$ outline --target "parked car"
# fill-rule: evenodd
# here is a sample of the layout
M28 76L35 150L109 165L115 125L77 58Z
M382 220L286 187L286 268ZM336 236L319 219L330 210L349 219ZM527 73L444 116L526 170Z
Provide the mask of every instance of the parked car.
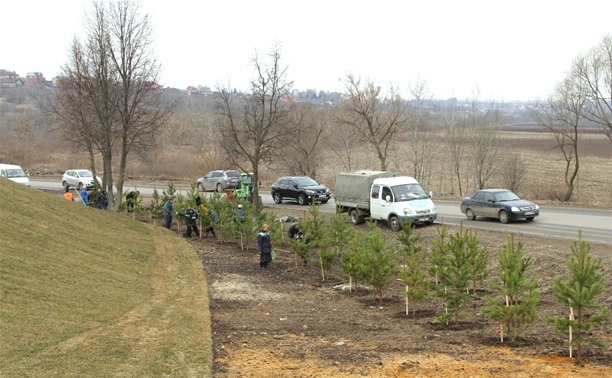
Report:
M96 178L100 188L102 185L102 179L97 175L95 180L91 171L84 169L66 170L62 178L62 184L64 188L73 187L77 187L80 191L84 186L87 190L93 188Z
M315 201L323 203L327 203L331 197L331 193L328 187L320 184L312 178L305 176L289 176L280 178L271 186L271 194L274 201L278 204L282 203L285 200L291 200L296 201L301 205L305 205Z
M523 199L511 191L504 189L485 189L474 192L471 196L463 198L460 206L461 210L466 216L468 220L473 220L477 217L485 217L496 218L502 223L506 223L511 220L525 219L531 222L535 217L539 215L539 206L532 202Z
M30 187L30 183L28 175L25 172L19 165L5 164L0 164L0 177L3 177L15 182L23 184Z
M213 170L197 180L196 184L199 191L215 190L218 192L223 192L228 189L236 189L240 184L240 173L235 170Z

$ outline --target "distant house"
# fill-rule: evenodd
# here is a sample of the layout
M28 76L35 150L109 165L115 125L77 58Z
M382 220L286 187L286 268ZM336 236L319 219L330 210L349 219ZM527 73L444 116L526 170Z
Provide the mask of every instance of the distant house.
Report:
M0 69L0 87L20 87L24 84L22 79L13 71L9 71L4 69Z
M46 80L44 76L41 72L29 72L26 74L25 81L25 85L28 86L42 86L45 84Z
M186 89L187 96L188 95L197 95L199 94L198 89L192 86L188 86Z
M211 95L213 94L211 89L207 86L200 86L199 85L198 90L201 95Z

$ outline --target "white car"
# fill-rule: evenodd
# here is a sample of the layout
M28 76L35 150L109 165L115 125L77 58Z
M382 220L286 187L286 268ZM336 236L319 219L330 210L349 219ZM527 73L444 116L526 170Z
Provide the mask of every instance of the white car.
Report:
M93 188L94 184L94 178L92 172L88 170L84 169L76 169L74 170L67 170L63 175L62 180L62 184L64 188L73 187L77 187L80 191L84 186L87 190ZM96 176L98 182L98 186L101 187L102 185L102 181L100 177Z
M23 184L30 187L30 182L28 176L21 167L17 165L5 164L0 164L0 177L3 177L15 182Z

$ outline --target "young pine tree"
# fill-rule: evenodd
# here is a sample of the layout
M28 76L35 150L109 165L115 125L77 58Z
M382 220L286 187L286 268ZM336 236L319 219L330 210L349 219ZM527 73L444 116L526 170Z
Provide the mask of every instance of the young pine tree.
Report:
M409 307L412 306L412 314L415 315L416 311L416 304L424 300L428 296L429 286L424 269L423 260L421 254L422 246L418 245L421 236L415 233L411 223L403 225L401 232L397 237L399 244L400 255L401 259L400 278L405 285L405 314L409 315Z
M566 263L570 271L569 280L565 282L555 278L553 285L554 294L558 302L569 307L569 317L547 317L548 321L554 323L556 330L560 332L569 332L569 355L573 357L572 349L575 345L577 353L575 363L579 365L583 364L583 357L584 345L588 342L598 344L597 340L590 338L588 332L592 327L604 324L609 315L607 309L597 302L597 297L604 292L604 275L597 273L602 269L601 259L593 260L590 243L583 240L580 232L579 239L572 244L572 255Z
M498 281L491 285L491 289L497 292L499 296L485 298L486 305L482 307L483 313L491 319L499 322L500 340L504 343L504 333L510 334L511 341L515 341L518 337L519 331L532 323L536 315L536 307L538 302L536 289L537 283L534 275L527 275L526 270L532 264L531 259L523 257L523 246L520 242L515 247L514 235L510 233L505 247L499 250L498 255L499 266L498 270L499 276Z
M396 257L394 249L389 246L387 239L380 229L377 227L375 222L369 222L370 231L365 235L365 244L363 253L359 258L359 266L361 270L360 274L363 278L365 283L373 287L374 295L378 295L379 303L382 303L383 292L390 286L393 281L393 277L397 274L398 270Z
M438 271L440 282L436 287L436 294L445 302L445 312L438 315L440 321L447 324L452 319L455 324L458 324L462 315L461 312L466 305L469 298L468 289L472 279L472 271L469 264L469 260L471 253L470 249L475 246L470 240L473 232L469 229L464 229L462 223L457 233L450 236L448 243L449 252L447 258L440 262L445 265L440 267Z

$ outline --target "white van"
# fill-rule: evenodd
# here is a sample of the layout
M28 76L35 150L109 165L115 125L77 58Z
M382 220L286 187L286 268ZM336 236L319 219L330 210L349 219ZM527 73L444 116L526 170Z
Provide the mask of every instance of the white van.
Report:
M18 165L4 164L0 164L0 177L3 177L18 183L23 184L30 187L30 182L28 176L22 168Z

